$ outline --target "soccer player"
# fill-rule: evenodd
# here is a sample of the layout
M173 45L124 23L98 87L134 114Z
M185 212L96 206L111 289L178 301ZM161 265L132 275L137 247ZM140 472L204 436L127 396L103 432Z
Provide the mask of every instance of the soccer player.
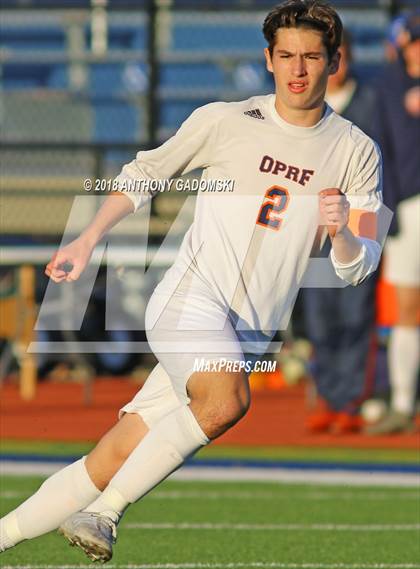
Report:
M370 277L357 287L335 288L305 288L302 292L306 328L307 334L314 348L314 380L320 400L316 410L307 417L305 424L307 430L312 433L332 432L337 435L360 431L362 420L359 414L361 404L370 394L373 368L370 364L374 355L373 338L375 323L375 297L376 278ZM341 56L339 70L329 78L326 95L326 102L338 113L355 124L365 132L370 133L375 105L375 92L370 86L357 81L351 70L352 56L351 37L345 30L339 51ZM323 253L329 250L331 244L326 242L323 249Z
M391 234L386 243L384 277L395 286L396 294L398 319L391 331L388 349L388 363L391 392L390 410L378 423L368 427L367 432L374 435L383 435L415 431L415 413L418 373L420 362L420 330L419 325L420 303L420 169L418 153L418 144L420 137L420 10L418 9L398 19L398 60L386 68L378 84L376 126L377 136L384 154L384 202L397 211L390 229Z
M198 193L194 222L187 232L175 262L155 290L147 307L146 322L149 343L159 362L138 394L121 411L119 421L87 456L50 477L35 494L1 521L1 549L5 549L56 528L94 560L110 560L118 522L127 507L149 492L194 453L227 430L247 412L250 398L247 372L237 366L261 356L274 334L287 321L306 268L319 224L327 226L332 240L331 260L339 277L355 285L377 268L381 246L370 236L357 235L357 227L373 225L380 202L380 156L376 144L348 121L338 116L323 102L329 75L337 72L342 25L334 8L317 1L291 0L273 9L265 19L263 31L268 43L265 53L267 68L275 77L275 95L253 97L245 102L209 104L193 112L174 137L155 150L138 153L135 159L124 167L118 178L121 190L133 179L171 178L202 167L206 179L235 180L234 193ZM84 269L97 242L119 220L143 205L151 196L143 192L127 193L122 191L109 196L90 225L74 242L60 249L45 271L56 282L76 280ZM210 371L193 371L196 358L205 358L213 366ZM354 210L355 229L349 227L350 205ZM67 263L72 263L71 271L64 270Z

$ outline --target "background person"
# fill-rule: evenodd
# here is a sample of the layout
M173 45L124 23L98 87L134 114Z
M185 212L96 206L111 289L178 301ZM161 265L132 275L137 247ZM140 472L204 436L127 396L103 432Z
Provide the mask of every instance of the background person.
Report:
M258 357L291 311L307 267L312 246L319 225L327 226L332 240L331 259L337 275L355 286L377 268L381 248L374 238L354 233L350 226L350 201L374 224L381 204L381 158L376 144L357 128L348 124L323 103L329 74L337 72L342 25L335 9L321 2L292 0L272 9L262 27L268 44L265 53L267 69L274 74L275 94L257 97L237 103L214 103L197 109L172 138L155 150L141 152L120 172L119 183L135 179L171 178L204 167L209 178L235 179L237 194L234 201L218 195L198 194L194 221L185 237L174 265L168 270L149 301L146 317L149 344L159 361L141 391L121 411L121 420L105 435L89 455L48 478L34 495L0 521L0 550L59 527L70 542L81 547L92 560L110 560L117 524L129 505L142 498L199 449L233 426L248 410L250 394L247 375L243 372L193 373L195 359L204 351L209 362L224 360L223 349L235 363L245 359L243 346L252 345L252 355ZM151 199L151 194L118 192L108 197L82 236L60 250L45 270L55 283L79 278L100 238L121 219ZM72 263L71 271L65 271L65 263ZM287 159L289 166L272 155Z
M375 348L374 334L375 328L375 291L376 277L371 276L357 287L335 288L315 288L303 290L304 314L307 334L314 347L314 368L313 375L318 393L321 398L321 404L318 409L309 415L306 421L307 430L314 433L330 431L339 434L360 430L362 423L359 413L360 405L369 395L373 385ZM352 56L350 35L345 31L339 51L341 55L339 68L336 74L329 77L326 96L326 100L334 110L369 134L374 106L375 96L373 89L369 86L358 82L351 70ZM322 254L327 254L331 244L328 239L323 248Z
M415 408L420 352L419 312L420 306L420 167L419 153L420 133L420 10L406 16L398 37L399 53L398 60L387 67L378 85L376 107L376 139L381 147L384 165L384 202L395 213L385 251L385 279L396 286L398 321L391 331L388 350L388 363L390 379L391 397L389 413L376 424L368 428L370 434L384 434L401 432L414 429L413 417Z

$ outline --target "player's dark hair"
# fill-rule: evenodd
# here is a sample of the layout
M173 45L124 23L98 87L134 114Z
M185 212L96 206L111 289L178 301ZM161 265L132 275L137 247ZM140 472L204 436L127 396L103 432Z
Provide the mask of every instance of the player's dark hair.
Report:
M334 56L340 46L343 28L341 20L334 8L327 3L317 0L288 0L272 9L265 19L263 26L263 33L265 38L268 43L268 48L272 56L274 46L276 42L276 34L278 29L285 28L304 28L319 31L322 35L324 45L327 51L329 60Z

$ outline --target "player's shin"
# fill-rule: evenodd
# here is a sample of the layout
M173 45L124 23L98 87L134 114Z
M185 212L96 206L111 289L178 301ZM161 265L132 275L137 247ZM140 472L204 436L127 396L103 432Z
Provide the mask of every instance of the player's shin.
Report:
M171 473L182 465L186 458L194 453L200 448L209 443L209 439L202 430L190 408L186 405L177 408L154 425L138 446L134 450L124 464L110 482L108 486L97 500L86 509L86 511L105 515L117 522L125 508L131 503L135 502L150 491Z
M14 510L0 520L0 552L8 549L23 540L37 537L55 529L70 515L84 508L95 499L100 493L91 480L85 466L85 458L82 458L51 476L41 486L36 493Z

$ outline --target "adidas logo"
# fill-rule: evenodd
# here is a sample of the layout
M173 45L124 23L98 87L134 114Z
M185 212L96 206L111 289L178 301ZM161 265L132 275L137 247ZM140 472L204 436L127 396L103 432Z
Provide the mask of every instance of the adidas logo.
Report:
M245 111L244 114L257 119L265 120L265 117L264 117L259 109L252 109L254 110Z

